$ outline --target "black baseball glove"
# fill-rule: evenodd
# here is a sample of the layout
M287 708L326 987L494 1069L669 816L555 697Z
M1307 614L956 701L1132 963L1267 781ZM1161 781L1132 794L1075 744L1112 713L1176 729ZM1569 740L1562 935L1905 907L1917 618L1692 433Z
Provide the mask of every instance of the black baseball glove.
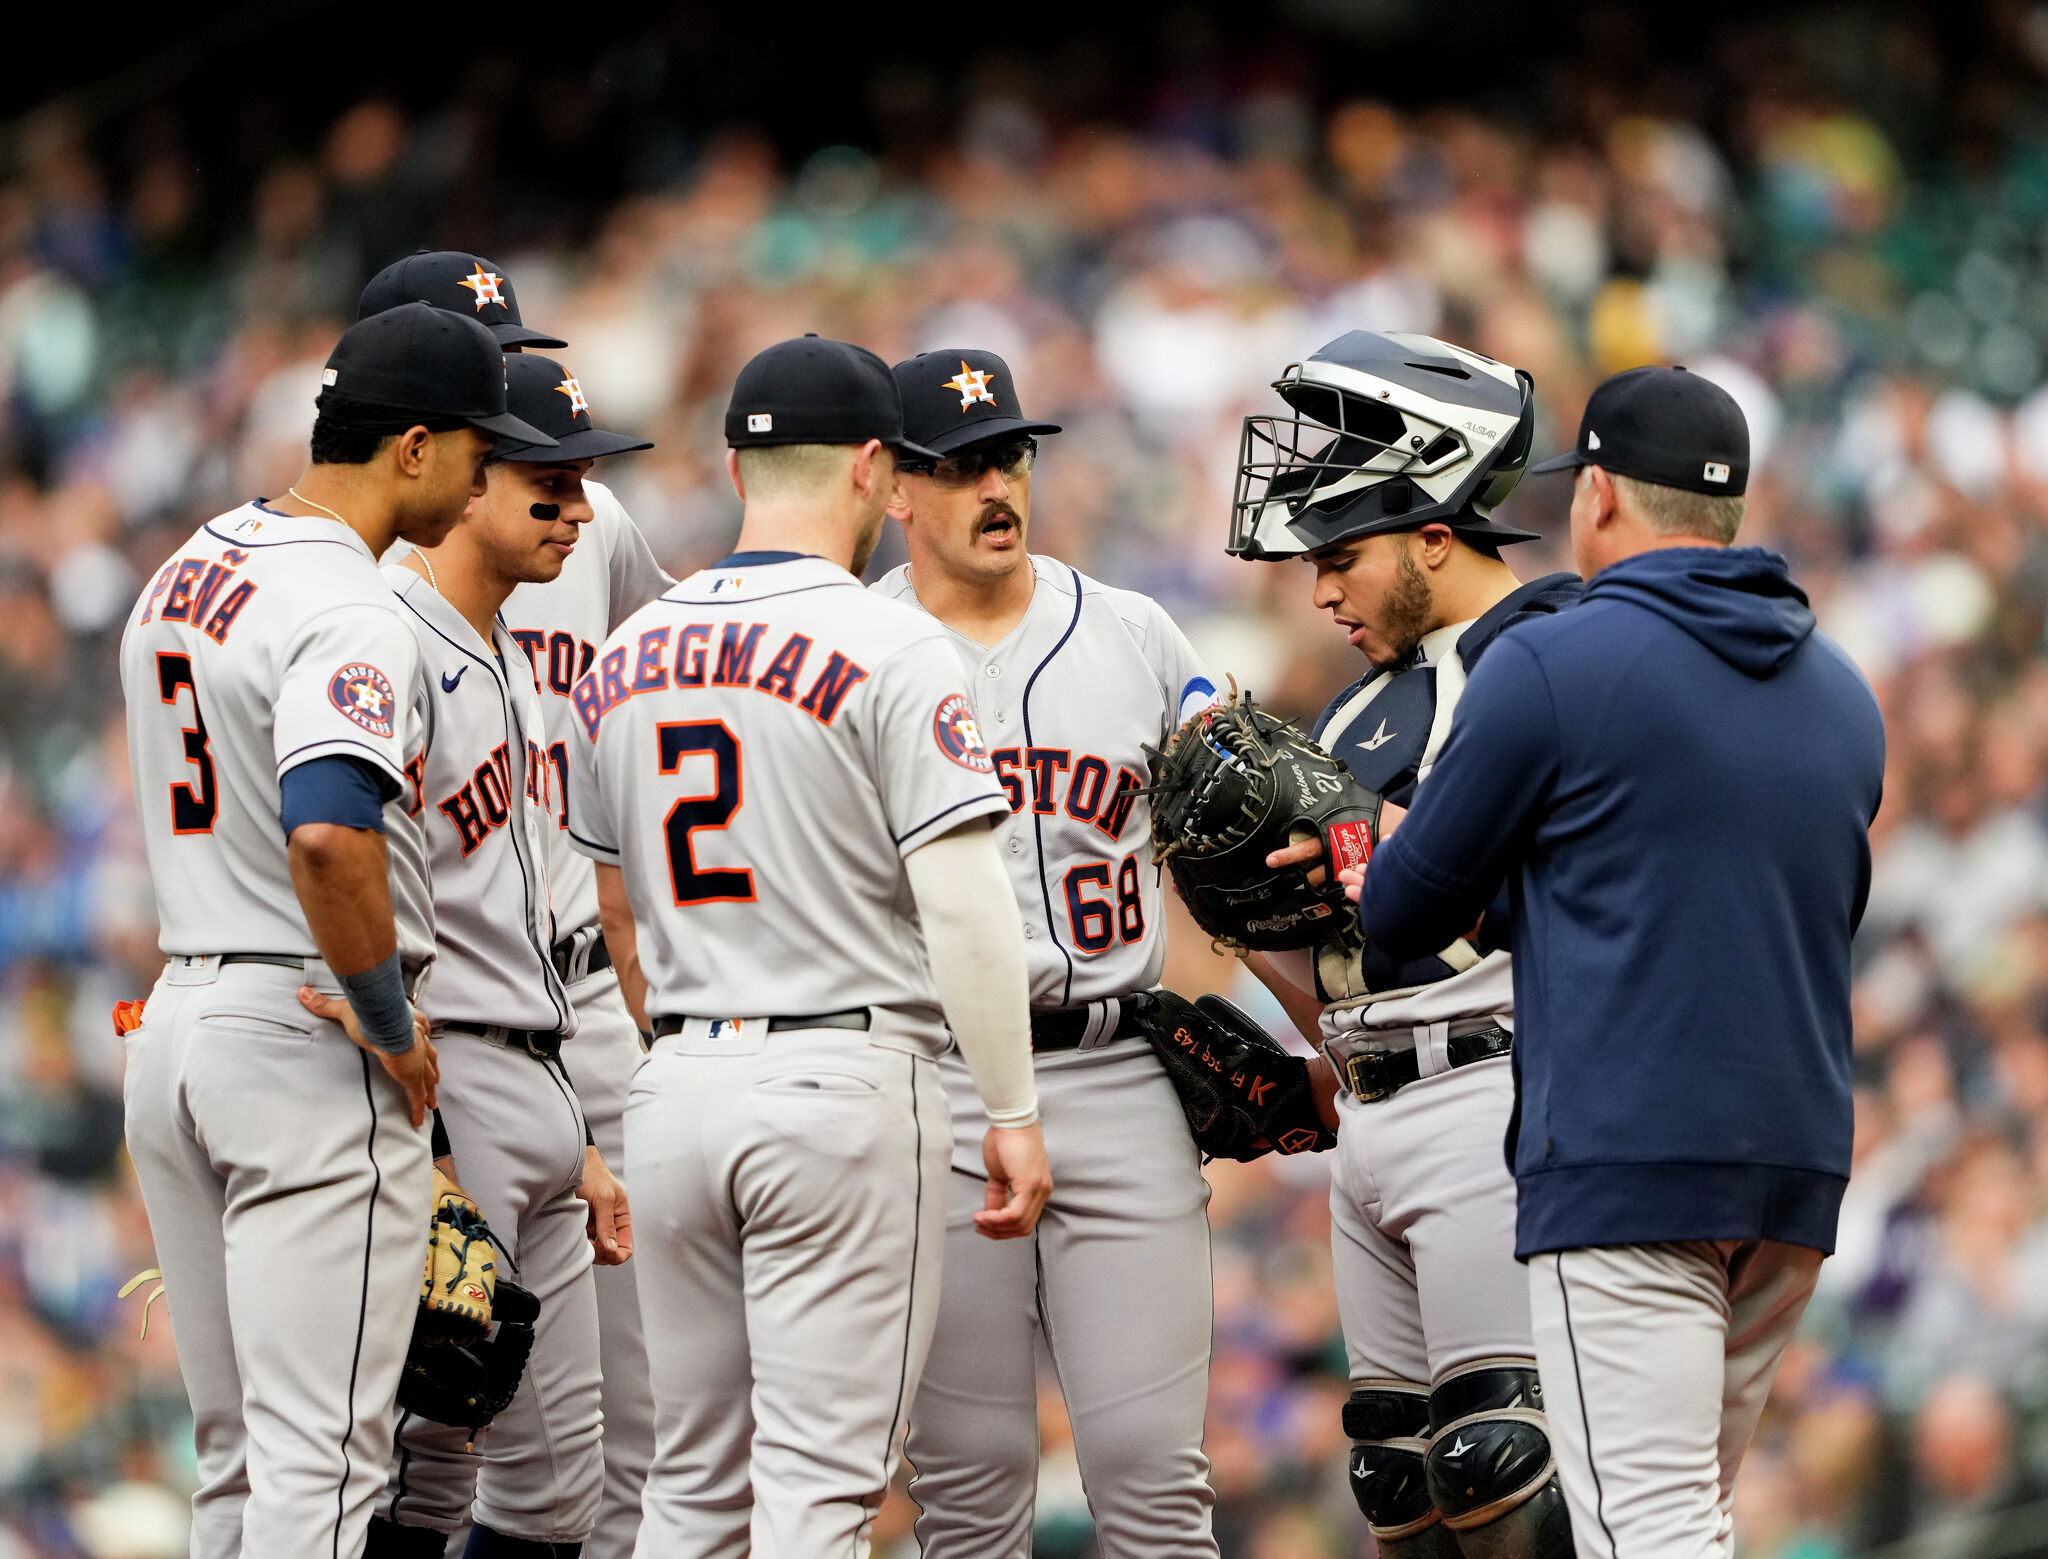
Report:
M1337 872L1370 858L1382 799L1356 782L1344 765L1293 726L1257 708L1248 694L1191 716L1153 762L1152 796L1154 858L1167 867L1194 920L1218 942L1236 949L1291 949L1327 940L1349 910ZM1276 869L1265 864L1270 852L1313 838L1322 841L1325 881L1311 885L1312 863Z
M1159 1057L1186 1113L1195 1143L1205 1156L1245 1161L1276 1151L1285 1154L1324 1150L1335 1145L1336 1131L1324 1125L1313 1098L1307 1060L1291 1055L1236 1006L1217 996L1204 996L1193 1002L1164 990L1124 998Z
M512 1403L532 1349L540 1303L533 1294L508 1278L497 1278L493 1296L494 1333L484 1340L466 1343L437 1340L427 1312L420 1313L398 1387L397 1401L400 1408L436 1422L467 1428L472 1437Z

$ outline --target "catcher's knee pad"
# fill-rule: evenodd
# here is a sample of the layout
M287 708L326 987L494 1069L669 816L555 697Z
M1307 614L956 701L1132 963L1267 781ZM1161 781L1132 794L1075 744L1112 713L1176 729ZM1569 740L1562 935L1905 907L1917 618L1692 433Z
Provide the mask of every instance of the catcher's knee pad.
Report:
M1385 1559L1459 1559L1454 1537L1441 1523L1427 1486L1425 1467L1429 1392L1417 1383L1377 1379L1354 1388L1343 1410L1343 1428L1353 1443L1348 1467L1351 1490Z
M363 1551L364 1559L444 1559L450 1536L445 1532L429 1528L401 1525L381 1516L372 1515Z
M1571 1559L1573 1545L1568 1514L1557 1478L1535 1361L1524 1358L1495 1358L1465 1366L1440 1381L1428 1398L1432 1433L1425 1459L1428 1493L1446 1528L1455 1533L1463 1559Z

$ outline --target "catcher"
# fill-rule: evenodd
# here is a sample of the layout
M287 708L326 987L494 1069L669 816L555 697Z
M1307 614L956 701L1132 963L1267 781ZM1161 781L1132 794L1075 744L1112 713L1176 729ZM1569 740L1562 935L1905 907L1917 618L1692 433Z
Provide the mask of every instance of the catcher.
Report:
M1513 1103L1513 994L1502 896L1470 933L1432 956L1399 964L1364 944L1355 915L1319 913L1336 872L1359 861L1349 815L1333 819L1297 733L1269 733L1264 717L1238 710L1260 741L1175 742L1158 781L1191 801L1154 800L1169 863L1198 923L1236 945L1304 1032L1317 1032L1338 1081L1339 1135L1332 1184L1333 1258L1353 1389L1344 1415L1354 1496L1388 1559L1567 1559L1573 1542L1553 1467L1532 1341L1526 1280L1514 1264L1515 1192L1500 1151ZM1497 550L1531 535L1488 518L1522 474L1535 418L1528 375L1430 337L1351 332L1290 369L1275 385L1291 414L1246 418L1228 551L1246 559L1307 558L1315 569L1314 600L1371 666L1318 720L1314 734L1365 791L1385 800L1373 822L1390 829L1443 748L1469 668L1514 623L1571 606L1583 586L1568 574L1520 584ZM1248 783L1279 798L1267 809L1242 801Z

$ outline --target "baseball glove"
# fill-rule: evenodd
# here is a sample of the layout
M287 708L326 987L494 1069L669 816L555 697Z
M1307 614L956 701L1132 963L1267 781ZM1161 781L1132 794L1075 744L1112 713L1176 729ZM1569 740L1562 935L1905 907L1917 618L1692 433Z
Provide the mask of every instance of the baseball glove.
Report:
M493 1290L496 1282L495 1253L491 1232L476 1204L437 1166L434 1170L435 1193L416 1331L434 1342L471 1343L483 1340L493 1319Z
M512 1403L530 1356L540 1305L536 1297L511 1279L498 1279L494 1286L495 1336L468 1344L436 1340L426 1334L429 1312L421 1309L398 1389L397 1402L401 1408L426 1419L469 1429L473 1448L475 1434Z
M1323 1124L1312 1095L1307 1060L1291 1055L1244 1013L1223 998L1205 995L1193 1003L1163 989L1128 997L1142 1032L1158 1054L1187 1117L1196 1146L1207 1157L1246 1161L1274 1151L1284 1154L1319 1151L1335 1146L1336 1133Z
M1326 940L1349 910L1337 872L1370 859L1382 798L1358 784L1343 765L1293 726L1259 709L1247 694L1194 714L1154 758L1152 796L1154 858L1167 867L1194 920L1218 942L1233 949L1299 949ZM1322 840L1325 880L1318 886L1308 880L1315 863L1275 869L1265 865L1270 852L1310 839Z

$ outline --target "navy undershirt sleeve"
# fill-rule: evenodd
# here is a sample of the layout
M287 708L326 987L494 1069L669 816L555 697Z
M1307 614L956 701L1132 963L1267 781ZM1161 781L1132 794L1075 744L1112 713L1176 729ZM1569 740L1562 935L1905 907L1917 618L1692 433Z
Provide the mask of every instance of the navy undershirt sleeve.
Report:
M280 818L287 840L296 828L306 823L326 823L358 829L384 830L383 805L397 794L387 775L367 761L343 754L314 758L289 770L280 781Z

